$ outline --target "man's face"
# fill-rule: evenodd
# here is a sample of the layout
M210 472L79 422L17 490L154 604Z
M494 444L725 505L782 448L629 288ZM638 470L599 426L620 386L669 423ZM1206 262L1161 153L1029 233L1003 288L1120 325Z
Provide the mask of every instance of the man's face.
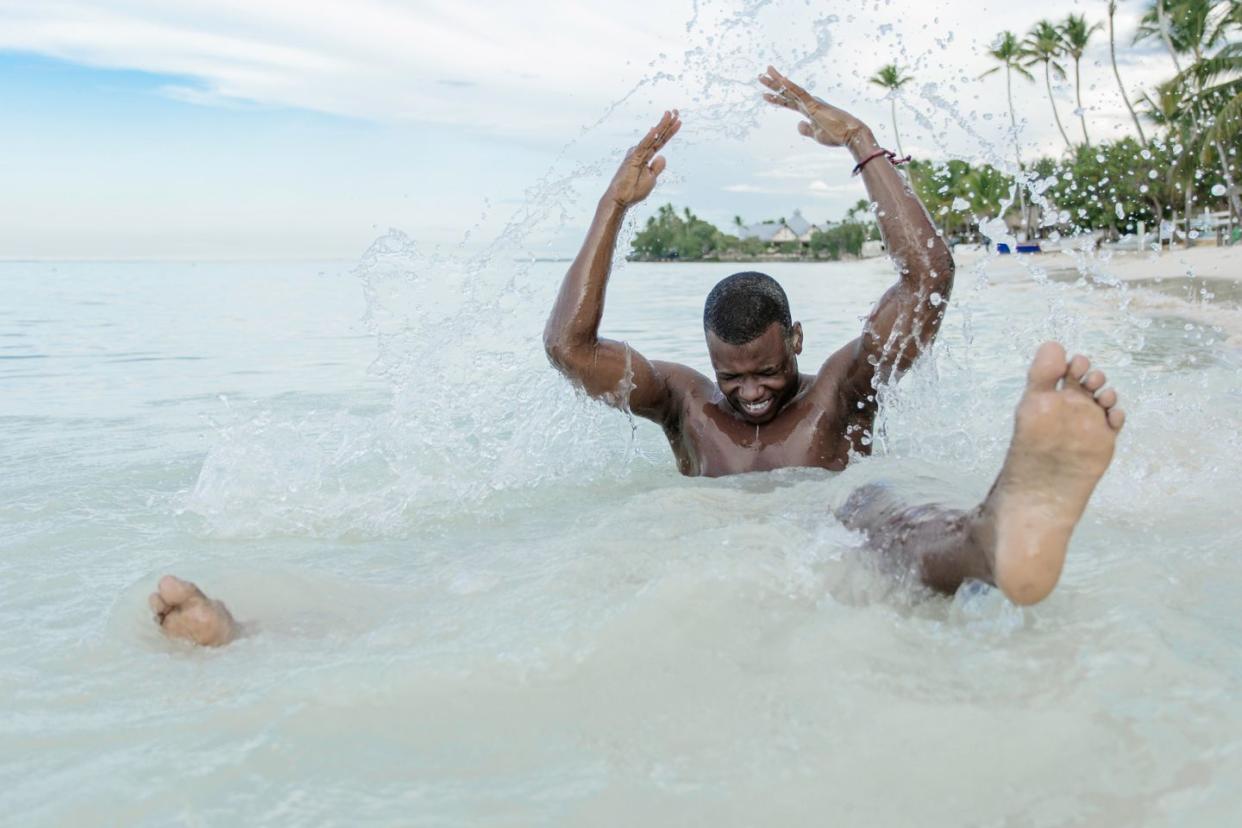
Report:
M707 332L708 350L719 387L733 409L743 420L755 424L770 422L798 390L797 356L802 351L802 332L800 323L794 323L787 337L779 323L773 323L756 339L740 345L732 345L721 340L711 331Z

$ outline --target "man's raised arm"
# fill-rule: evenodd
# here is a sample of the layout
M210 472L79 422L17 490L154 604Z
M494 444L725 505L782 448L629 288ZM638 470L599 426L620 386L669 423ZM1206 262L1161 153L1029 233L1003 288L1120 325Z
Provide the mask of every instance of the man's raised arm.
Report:
M807 120L798 124L798 132L827 146L846 146L861 167L861 174L871 200L877 204L876 217L888 251L900 270L899 280L883 296L870 314L862 336L828 360L830 364L843 357L850 360L847 383L862 396L872 393L873 378L885 382L908 369L923 350L929 347L938 331L952 286L955 266L949 249L935 228L923 206L892 163L893 156L878 145L871 130L860 119L813 96L771 67L759 80L772 92L763 95L766 101L801 113Z
M544 333L545 348L552 365L592 396L659 422L667 418L670 396L664 363L653 364L624 343L600 338L598 334L617 237L627 208L648 197L666 163L657 154L681 127L677 111L668 112L627 154L598 207L583 246L566 274Z

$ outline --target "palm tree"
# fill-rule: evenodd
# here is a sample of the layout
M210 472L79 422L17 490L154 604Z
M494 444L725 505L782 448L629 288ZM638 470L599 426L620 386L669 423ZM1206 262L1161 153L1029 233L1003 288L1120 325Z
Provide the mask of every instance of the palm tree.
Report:
M1080 61L1092 35L1103 26L1098 22L1088 27L1084 15L1069 14L1061 26L1060 33L1065 52L1073 58L1074 66L1077 113L1080 119L1085 145L1090 146L1090 141L1087 132L1081 94Z
M906 75L897 63L890 63L880 68L878 72L870 78L869 82L887 90L890 101L893 126L898 156L904 156L900 139L895 106L897 93L904 85L913 80L912 76Z
M1017 186L1026 238L1030 237L1030 219L1025 200L1022 176L1024 169L1019 146L1017 121L1012 94L1012 76L1015 72L1030 81L1034 81L1034 77L1021 63L1025 54L1016 36L1012 32L1003 31L996 43L989 51L990 56L1002 64L981 73L980 78L985 77L1004 68L1006 80L1007 99L1011 121L1011 131L1019 174Z
M1134 39L1134 43L1159 37L1169 54L1178 75L1184 71L1178 55L1193 55L1196 62L1202 58L1204 50L1217 45L1225 37L1229 27L1237 25L1240 13L1238 0L1153 0L1142 19Z
M1060 80L1065 80L1066 74L1058 60L1064 52L1061 36L1056 26L1046 20L1041 20L1032 28L1023 44L1027 59L1026 66L1032 66L1041 62L1045 70L1046 88L1053 111L1056 124L1068 148L1072 150L1073 146L1064 130L1052 91L1051 82L1051 75L1054 71Z
M1214 116L1207 110L1222 97L1228 97L1232 87L1229 81L1207 90L1207 84L1238 67L1238 62L1229 58L1236 52L1236 43L1229 43L1230 31L1242 24L1242 11L1237 0L1155 0L1136 36L1136 41L1160 34L1179 73L1172 83L1182 88L1189 100L1186 109L1193 125L1185 145L1197 149L1199 157L1206 162L1214 150L1230 195L1230 205L1236 213L1242 211L1242 202L1233 191L1233 179L1219 126L1225 125L1227 131L1237 109L1221 108ZM1183 71L1177 58L1178 54L1191 56L1194 62ZM1210 58L1206 54L1222 42L1226 45Z
M1185 72L1184 80L1194 79L1206 102L1217 106L1213 121L1203 134L1207 143L1230 143L1242 130L1242 43L1232 42L1221 49L1214 55L1199 61Z
M859 199L845 214L847 220L856 220L857 216L870 213L871 207L871 203L866 199Z
M1145 94L1142 101L1146 106L1145 114L1149 121L1166 130L1165 144L1180 144L1187 147L1194 146L1196 139L1196 131L1193 104L1186 85L1174 79L1157 86L1155 95ZM1156 209L1158 220L1163 220L1165 201L1169 205L1172 226L1177 227L1177 195L1179 191L1184 195L1187 221L1186 239L1189 246L1189 215L1191 207L1191 194L1195 170L1193 160L1197 154L1188 150L1173 158L1166 168L1164 190L1155 190L1154 197L1149 195Z
M1215 110L1201 137L1203 141L1199 156L1205 164L1214 150L1217 157L1226 186L1231 209L1235 215L1242 216L1242 201L1239 197L1225 148L1233 142L1242 130L1242 43L1232 41L1211 56L1197 61L1174 81L1193 86L1197 92L1198 102ZM1242 3L1234 7L1242 9Z
M1169 16L1169 6L1173 5L1176 0L1152 0L1151 6L1143 18L1139 29L1134 38L1134 42L1158 36L1164 44L1174 64L1176 72L1180 74L1182 70L1177 54L1179 50L1175 48L1172 38Z
M1114 20L1117 4L1116 0L1108 0L1108 21L1110 58L1113 70L1118 83L1122 98L1134 122L1141 143L1146 146L1147 142L1139 119L1128 97L1117 66L1115 49Z

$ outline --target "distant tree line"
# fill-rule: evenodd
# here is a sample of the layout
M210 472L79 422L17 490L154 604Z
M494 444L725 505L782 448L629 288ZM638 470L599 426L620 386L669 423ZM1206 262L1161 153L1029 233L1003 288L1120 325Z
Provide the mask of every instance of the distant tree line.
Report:
M880 238L873 222L860 217L866 215L867 202L863 201L849 211L844 222L813 231L808 241L766 242L758 238L728 234L695 215L688 207L679 212L672 204L662 205L633 238L630 258L641 260L742 260L766 258L802 258L832 260L861 256L864 241ZM744 225L740 218L734 218L739 230Z

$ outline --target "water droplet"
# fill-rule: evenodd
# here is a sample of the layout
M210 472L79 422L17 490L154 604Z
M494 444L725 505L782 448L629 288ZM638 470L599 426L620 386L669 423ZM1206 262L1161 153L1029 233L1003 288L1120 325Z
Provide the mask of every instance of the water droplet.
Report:
M1227 188L1222 184L1218 183L1211 188L1212 195L1219 197L1223 196L1227 193Z
M1118 219L1121 220L1125 218L1125 212L1123 207L1121 203L1117 202L1115 205L1115 213Z
M1149 179L1154 180L1158 177L1158 172L1154 169L1150 171L1148 175Z

